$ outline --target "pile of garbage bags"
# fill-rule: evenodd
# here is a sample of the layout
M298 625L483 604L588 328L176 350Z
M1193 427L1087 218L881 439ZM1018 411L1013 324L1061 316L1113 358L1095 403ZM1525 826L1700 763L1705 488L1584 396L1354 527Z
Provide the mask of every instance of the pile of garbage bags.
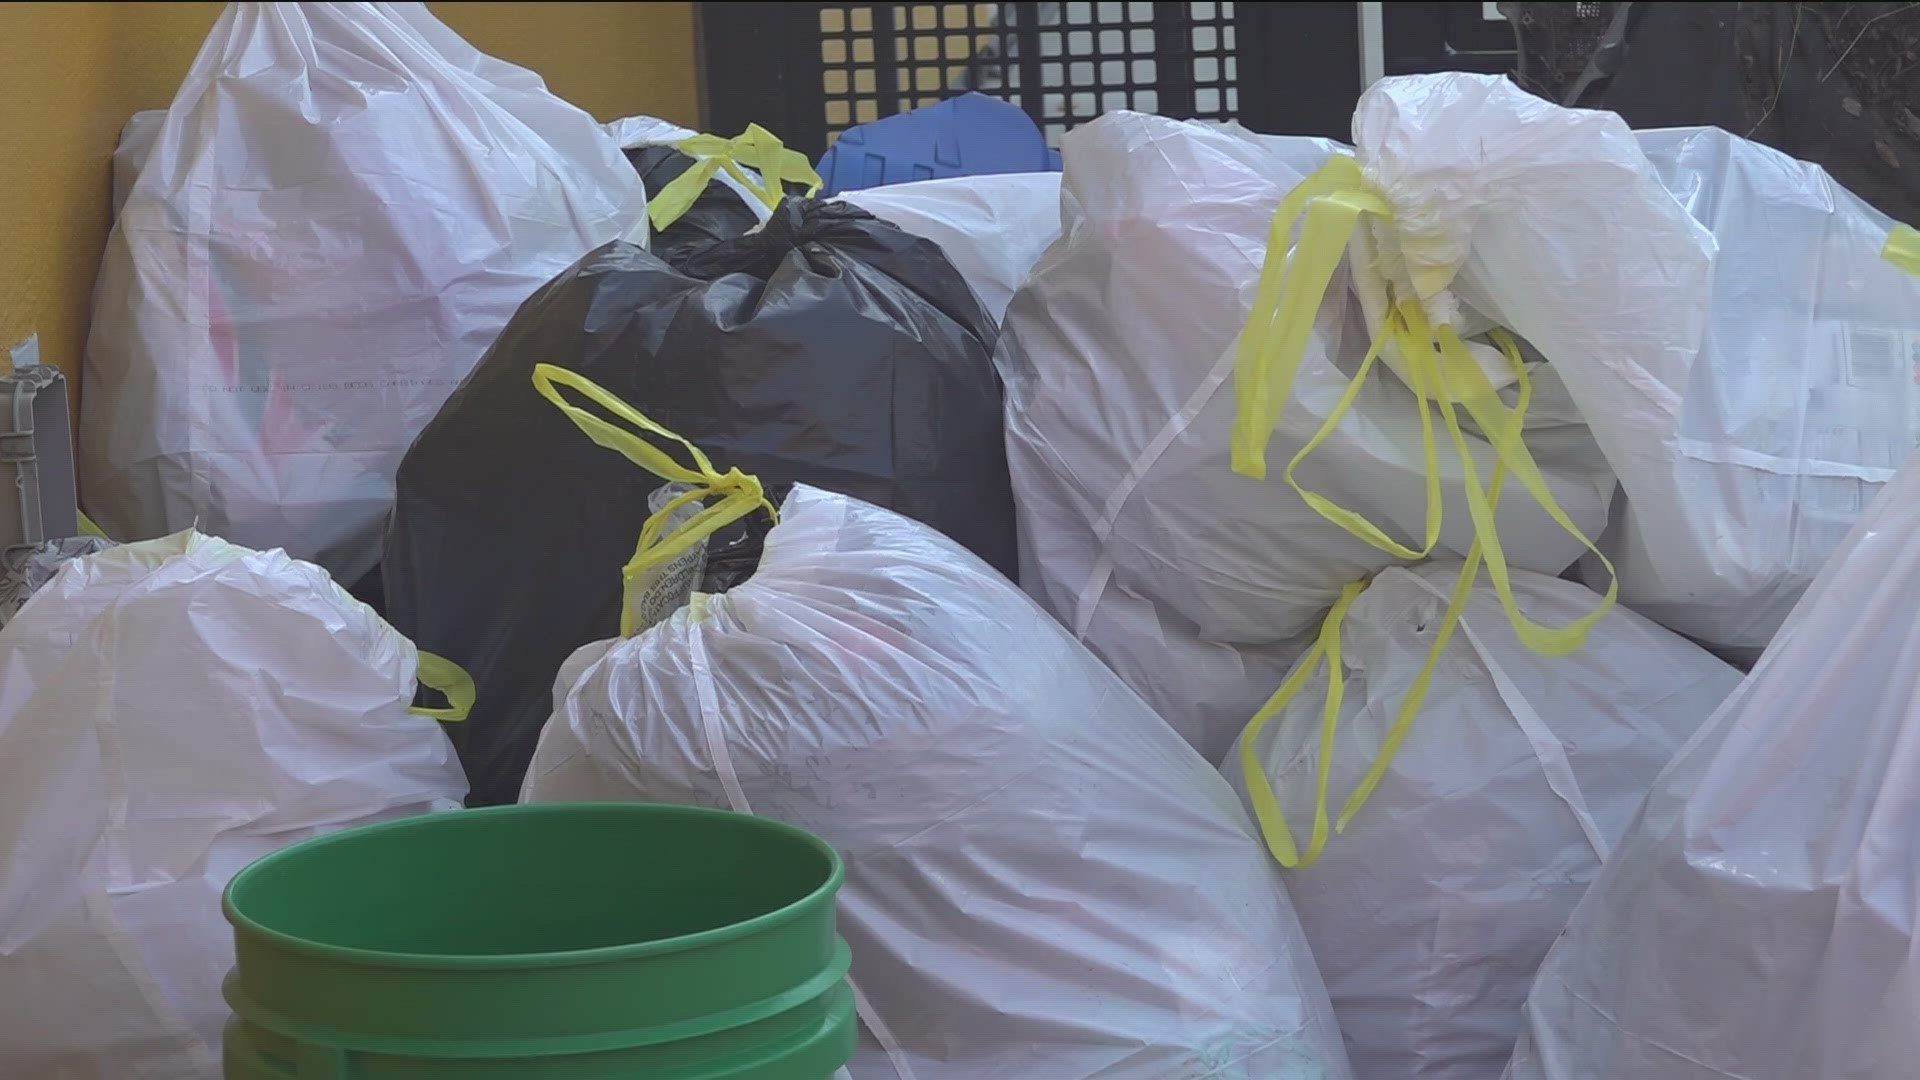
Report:
M1001 391L991 363L996 327L938 247L844 203L788 198L754 231L683 253L676 264L625 240L595 250L526 300L470 377L420 435L402 463L383 573L390 616L407 635L476 673L481 699L464 733L463 756L479 803L513 802L549 711L552 676L573 649L617 633L622 594L619 573L649 512L647 496L660 481L595 448L529 387L535 365L550 361L587 376L699 447L721 466L755 475L782 494L795 482L821 484L933 524L1006 573L1015 565L1013 505L1001 445ZM760 556L761 537L742 530L720 537L707 556L711 588L747 579Z
M849 864L839 910L867 1041L851 1066L855 1077L980 1078L1010 1076L1346 1076L1328 1000L1273 867L1220 776L1047 614L993 568L928 527L869 503L799 485L782 505L757 574L729 593L700 597L644 636L589 645L573 657L527 778L525 800L682 802L768 815L807 828L834 844Z
M0 551L0 1075L215 1077L231 948L218 893L247 861L306 837L388 817L518 801L656 801L762 814L814 831L845 858L840 918L862 1030L852 1080L1667 1080L1906 1076L1913 818L1900 778L1910 706L1903 532L1920 501L1920 239L1804 163L1715 128L1633 132L1614 114L1556 107L1495 76L1436 74L1381 80L1358 102L1353 145L1122 111L1067 132L1061 173L948 177L819 197L820 176L768 130L709 136L644 116L600 124L409 4L232 5L169 109L128 124L82 395L83 499L108 536ZM345 590L378 579L379 613Z
M1031 588L1211 759L1217 759L1274 684L1272 671L1298 652L1289 640L1315 627L1346 584L1399 561L1327 518L1283 485L1237 475L1230 467L1237 343L1254 307L1270 222L1281 197L1341 152L1322 139L1260 137L1244 130L1120 112L1074 130L1065 141L1063 239L1042 257L1009 308L998 361L1007 384L1009 460L1022 513L1064 517L1022 531ZM1460 460L1422 453L1423 413L1409 388L1390 377L1365 380L1351 402L1342 398L1368 346L1360 305L1336 286L1314 320L1289 405L1274 436L1276 458L1303 448L1331 416L1347 414L1300 474L1306 486L1413 533L1421 529L1436 480L1450 511L1438 537L1445 549L1464 556L1474 537L1463 503ZM1570 408L1548 419L1552 436L1536 453L1559 500L1583 531L1596 535L1605 524L1614 476L1590 441L1561 431ZM1584 548L1523 496L1502 503L1500 529L1516 566L1557 574ZM1475 437L1476 461L1491 469L1492 449Z

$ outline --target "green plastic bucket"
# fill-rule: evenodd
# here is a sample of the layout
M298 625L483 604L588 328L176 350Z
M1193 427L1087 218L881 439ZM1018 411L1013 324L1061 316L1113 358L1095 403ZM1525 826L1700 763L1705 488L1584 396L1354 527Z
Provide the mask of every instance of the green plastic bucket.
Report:
M844 869L827 844L796 827L726 811L644 804L555 803L448 812L383 823L311 840L265 857L232 879L223 906L236 935L237 965L224 987L233 1014L225 1036L225 1077L235 1080L826 1080L850 1058L856 1043L847 946L835 932L834 903Z

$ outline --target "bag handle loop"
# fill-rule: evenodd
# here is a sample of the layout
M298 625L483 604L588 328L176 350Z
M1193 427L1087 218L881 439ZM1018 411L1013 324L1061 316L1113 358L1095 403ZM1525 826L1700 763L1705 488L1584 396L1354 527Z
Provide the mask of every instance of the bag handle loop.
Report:
M776 207L785 193L786 183L804 184L809 198L817 193L825 183L803 154L786 148L781 140L759 124L749 124L745 132L731 139L709 134L695 135L676 144L676 148L697 159L694 165L663 187L648 205L648 217L655 230L664 230L683 215L722 169L770 209ZM759 175L757 182L748 168Z
M614 451L664 481L686 483L692 488L671 500L645 520L633 557L622 570L623 582L630 585L649 570L676 557L720 529L763 507L777 524L777 510L766 497L760 481L735 467L721 473L699 447L655 422L583 374L542 362L533 369L534 388L598 445ZM621 637L631 637L640 629L632 601L634 590L628 587L621 617ZM689 468L641 435L646 434L678 444L694 462ZM627 426L623 427L567 400L562 388L574 392ZM670 531L666 528L683 505L717 499Z
M467 719L477 697L475 682L469 673L457 664L443 657L425 650L418 650L417 681L423 686L441 693L448 700L448 706L443 708L420 706L411 706L408 712L444 722L461 722Z

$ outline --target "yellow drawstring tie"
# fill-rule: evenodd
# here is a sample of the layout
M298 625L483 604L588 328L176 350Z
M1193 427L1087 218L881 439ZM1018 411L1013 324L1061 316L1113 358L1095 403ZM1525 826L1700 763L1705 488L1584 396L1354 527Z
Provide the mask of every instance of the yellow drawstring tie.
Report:
M1502 330L1492 335L1516 375L1519 398L1510 410L1451 325L1432 328L1417 300L1392 303L1382 330L1403 357L1419 408L1427 478L1425 534L1419 549L1400 543L1359 514L1299 485L1294 474L1301 462L1330 437L1352 406L1379 356L1384 340L1377 336L1337 405L1285 469L1285 480L1314 511L1376 549L1405 560L1426 559L1437 544L1443 513L1438 450L1428 404L1438 409L1461 462L1462 484L1476 537L1427 661L1403 701L1393 727L1363 782L1350 795L1334 827L1341 832L1374 791L1408 733L1483 562L1510 623L1525 646L1547 656L1567 655L1582 647L1591 629L1616 603L1618 587L1611 563L1560 507L1524 442L1524 422L1533 391L1515 342ZM1392 208L1366 182L1353 158L1340 154L1289 193L1276 215L1251 317L1239 343L1236 360L1237 413L1232 438L1233 469L1243 475L1264 480L1266 446L1291 393L1321 303L1362 215L1392 221ZM1241 764L1268 847L1284 867L1312 865L1326 842L1325 798L1344 675L1338 649L1340 626L1362 583L1349 584L1327 618L1314 648L1251 721L1242 739ZM1544 627L1523 615L1514 596L1496 516L1499 493L1508 474L1515 477L1553 521L1601 560L1611 580L1596 608L1563 627ZM1323 661L1329 666L1329 692L1323 715L1315 829L1305 856L1300 855L1257 758L1255 742L1268 721L1289 702ZM1492 478L1483 487L1455 406L1464 407L1496 455ZM1300 241L1289 255L1288 246L1295 222L1300 222Z
M1369 582L1349 582L1322 625L1315 646L1251 720L1242 737L1239 760L1261 831L1274 858L1285 868L1312 866L1327 842L1327 800L1333 746L1344 696L1344 673L1339 644L1347 610ZM1301 856L1258 756L1258 740L1270 720L1287 706L1324 659L1329 673L1329 687L1323 706L1316 784L1315 821L1308 851ZM1378 755L1359 785L1349 795L1333 828L1341 833L1373 793L1409 732L1428 692L1434 672L1465 610L1484 555L1477 539L1470 548L1422 668L1408 688ZM1532 387L1521 367L1515 416L1523 416L1531 401ZM1496 509L1505 478L1504 466L1497 460L1489 487L1489 500ZM1508 338L1501 347L1518 363Z
M778 206L788 182L807 185L806 192L810 197L820 190L824 182L804 155L786 148L779 138L757 124L750 124L743 134L730 139L708 134L697 135L676 143L677 149L697 159L695 164L664 187L648 204L649 221L656 230L663 230L683 216L722 168L769 208ZM757 182L748 168L759 174Z
M1476 534L1422 667L1406 693L1374 763L1346 801L1331 831L1341 833L1375 790L1408 735L1485 562L1506 615L1523 643L1544 655L1564 655L1580 648L1592 626L1614 606L1618 588L1612 565L1558 508L1524 444L1524 422L1533 390L1512 338L1498 329L1492 335L1517 375L1517 406L1508 411L1452 326L1430 329L1420 304L1407 300L1392 306L1385 328L1406 361L1415 396L1438 405L1462 461L1465 491ZM1320 303L1362 214L1392 219L1391 207L1366 185L1355 160L1343 154L1291 191L1275 218L1252 318L1239 344L1235 381L1240 406L1233 437L1234 471L1264 479L1264 450L1295 378ZM1344 673L1340 645L1345 616L1366 582L1345 585L1308 654L1250 721L1240 745L1240 763L1261 831L1274 858L1285 868L1312 866L1328 840L1327 801L1334 741L1344 700ZM1544 628L1519 613L1495 522L1501 491L1510 470L1553 520L1602 560L1611 580L1600 606L1564 628ZM1300 853L1259 758L1258 742L1268 723L1284 709L1324 664L1329 686L1322 707L1313 828L1305 854ZM1408 559L1424 558L1436 544L1440 515L1437 453L1425 404L1421 416L1428 475L1428 513L1424 546L1416 551L1399 544L1362 517L1295 483L1293 470L1337 428L1381 352L1377 338L1330 417L1288 464L1285 479L1314 510L1380 550ZM1484 491L1452 406L1464 406L1496 453L1495 467ZM1890 230L1880 256L1910 273L1920 274L1920 232L1903 223ZM1289 260L1286 250L1293 226L1304 215L1300 243Z
M476 686L471 676L461 667L450 660L425 650L418 650L417 681L429 688L440 692L449 701L446 708L413 706L408 710L415 714L447 722L457 722L466 720L477 698Z
M1920 232L1910 225L1898 224L1889 232L1880 256L1909 273L1920 275Z
M777 511L766 498L760 480L735 468L719 473L704 452L685 439L653 421L582 374L543 362L535 367L532 378L537 391L572 420L596 444L619 453L662 480L690 484L693 489L676 497L646 519L633 557L622 570L625 596L621 618L621 637L630 637L639 631L633 586L646 572L678 556L709 535L763 507L777 522ZM635 429L679 444L693 458L693 468L684 466L643 437L567 401L560 388L569 388ZM665 529L677 511L685 505L712 497L717 499L671 532Z

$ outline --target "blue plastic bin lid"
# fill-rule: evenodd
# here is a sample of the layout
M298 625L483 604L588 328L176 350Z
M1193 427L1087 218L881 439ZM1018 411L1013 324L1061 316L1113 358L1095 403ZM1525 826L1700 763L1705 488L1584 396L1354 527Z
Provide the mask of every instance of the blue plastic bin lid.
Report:
M817 170L825 181L824 195L919 180L972 175L1060 171L1060 155L1047 147L1042 131L1023 110L1012 104L974 91L936 104L846 129L821 159Z

